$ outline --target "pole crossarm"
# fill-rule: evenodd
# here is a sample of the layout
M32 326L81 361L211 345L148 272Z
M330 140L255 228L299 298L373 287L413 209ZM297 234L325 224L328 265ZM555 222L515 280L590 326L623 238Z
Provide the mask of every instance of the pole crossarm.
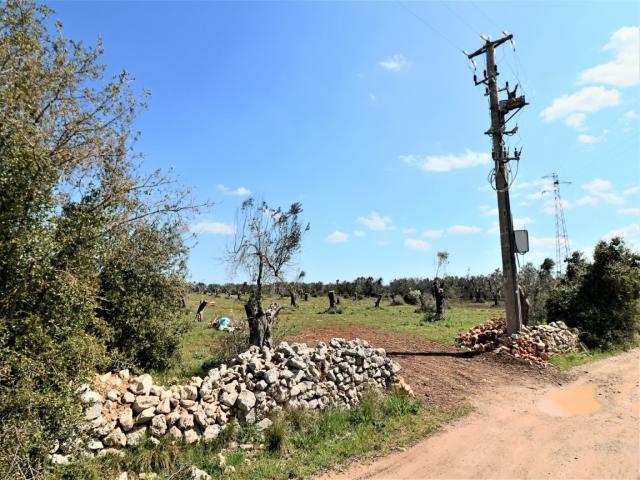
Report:
M501 37L500 39L493 41L486 41L486 44L484 46L472 53L465 53L468 59L471 59L482 54L486 53L489 47L494 48L494 49L504 43L513 39L513 34L509 34L509 35Z

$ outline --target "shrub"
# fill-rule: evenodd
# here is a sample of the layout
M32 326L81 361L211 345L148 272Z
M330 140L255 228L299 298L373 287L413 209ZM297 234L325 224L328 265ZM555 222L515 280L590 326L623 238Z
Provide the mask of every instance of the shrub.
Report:
M122 364L134 367L162 367L174 357L181 329L176 319L183 287L185 250L182 238L184 226L179 213L185 209L185 194L159 173L138 174L131 154L133 138L131 124L144 103L129 89L130 77L124 72L110 80L104 79L104 66L98 62L102 48L90 49L48 31L50 10L31 1L8 0L0 8L0 106L2 122L0 126L0 370L0 478L35 478L44 474L46 454L58 440L80 437L79 410L73 391L96 370Z
M420 298L421 294L420 290L411 290L403 296L403 299L406 304L411 305L418 305L420 301Z
M593 263L587 262L579 252L575 252L567 261L567 273L551 291L546 304L548 321L562 320L570 326L580 328L583 332L583 339L589 347L609 348L618 345L624 346L633 343L640 332L640 255L629 250L620 238L614 238L608 243L601 241L595 246Z

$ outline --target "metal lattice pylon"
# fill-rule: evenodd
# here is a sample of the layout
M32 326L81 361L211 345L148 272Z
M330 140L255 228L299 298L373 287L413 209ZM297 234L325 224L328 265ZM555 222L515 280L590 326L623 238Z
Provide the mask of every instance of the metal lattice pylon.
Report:
M557 275L562 275L562 266L564 262L570 255L569 241L567 231L562 199L561 200L560 188L560 184L569 184L572 182L563 182L559 181L558 175L554 173L550 175L542 178L551 178L553 181L554 205L555 215L555 229L556 251L556 271ZM546 189L543 194L549 192Z

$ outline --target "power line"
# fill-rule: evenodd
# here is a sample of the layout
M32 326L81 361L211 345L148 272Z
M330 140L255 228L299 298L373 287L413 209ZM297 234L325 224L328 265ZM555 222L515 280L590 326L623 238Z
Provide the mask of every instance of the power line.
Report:
M481 8L474 3L476 2L470 2L473 7L498 30L500 31L503 29L493 21L493 19L488 16Z
M459 52L463 52L463 49L458 46L445 35L435 27L423 17L410 8L401 1L396 1L396 3L428 27L435 33L439 36L447 43L457 51Z
M444 3L445 7L461 22L465 25L474 33L479 36L481 35L473 26L462 17L457 14L449 5L448 3Z

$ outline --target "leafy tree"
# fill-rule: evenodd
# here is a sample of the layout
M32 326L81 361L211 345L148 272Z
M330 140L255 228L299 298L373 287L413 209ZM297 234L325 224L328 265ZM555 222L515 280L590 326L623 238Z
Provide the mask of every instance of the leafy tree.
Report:
M250 332L249 339L250 345L263 346L270 346L271 338L271 327L281 308L274 305L265 310L262 303L264 285L271 281L284 281L286 270L291 265L296 254L301 250L303 234L311 228L308 223L305 227L301 222L302 207L300 203L294 203L286 210L270 208L266 202L257 202L252 198L244 200L239 213L238 227L234 243L228 254L228 259L234 269L241 269L248 273L255 283L253 292L245 306Z
M584 333L584 340L590 347L606 347L631 344L640 332L640 255L627 248L621 238L614 238L608 242L601 241L595 246L593 263L588 263L580 252L575 252L567 261L566 274L551 291L546 304L547 316L550 321L561 320L571 326L580 328Z
M489 291L492 297L494 302L494 306L498 306L498 302L503 288L504 282L504 278L501 269L497 269L486 277L486 284Z
M32 478L43 474L45 455L55 442L79 435L79 408L72 392L96 370L121 365L136 367L162 367L174 355L180 331L177 319L183 290L185 249L182 238L184 227L180 213L189 208L188 193L177 190L170 179L157 172L143 176L136 171L131 124L137 112L144 107L144 96L135 95L130 88L131 78L124 72L106 80L99 59L102 47L91 49L63 37L58 23L53 34L46 28L52 11L33 2L11 0L0 6L0 199L0 478Z

